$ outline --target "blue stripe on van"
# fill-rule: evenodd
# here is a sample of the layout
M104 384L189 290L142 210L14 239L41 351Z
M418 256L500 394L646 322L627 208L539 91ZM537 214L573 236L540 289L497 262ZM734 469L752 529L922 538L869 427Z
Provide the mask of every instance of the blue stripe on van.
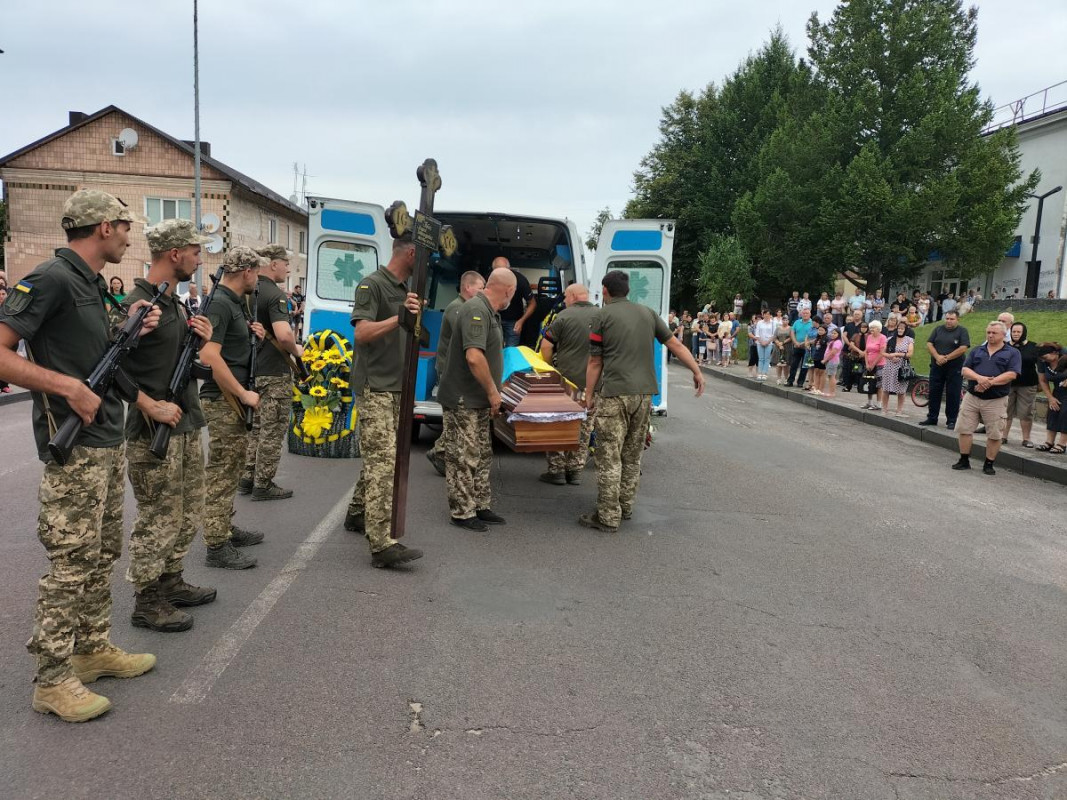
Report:
M323 229L362 235L374 235L376 229L373 217L367 214L333 209L324 209L320 216L320 223Z
M662 246L662 231L621 230L614 233L611 243L611 250L616 251L659 251Z

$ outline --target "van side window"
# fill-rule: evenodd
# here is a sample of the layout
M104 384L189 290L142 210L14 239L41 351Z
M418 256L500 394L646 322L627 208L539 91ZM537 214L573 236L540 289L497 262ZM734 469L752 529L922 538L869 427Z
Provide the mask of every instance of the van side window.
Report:
M659 314L662 308L664 276L663 266L656 261L630 261L619 259L615 259L608 262L607 270L621 270L628 274L630 281L630 292L628 298L632 302L647 306Z
M315 292L320 299L353 302L357 283L378 268L378 258L376 249L371 245L332 241L325 241L319 245L317 257L317 271L315 283Z

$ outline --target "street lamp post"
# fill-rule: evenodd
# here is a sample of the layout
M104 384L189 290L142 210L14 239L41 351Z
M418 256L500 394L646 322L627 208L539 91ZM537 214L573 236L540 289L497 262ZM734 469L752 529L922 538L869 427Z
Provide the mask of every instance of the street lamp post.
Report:
M1032 254L1031 263L1037 269L1037 262L1038 248L1040 237L1040 229L1042 217L1043 205L1045 199L1057 193L1062 190L1063 186L1056 186L1056 187L1041 195L1028 194L1028 196L1038 200L1037 212L1032 247ZM1057 279L1057 293L1059 290L1059 273Z
M194 70L194 223L198 232L202 230L201 183L201 149L199 123L199 75L198 52L198 0L193 0L193 28ZM194 280L198 288L202 287L202 267L197 267Z

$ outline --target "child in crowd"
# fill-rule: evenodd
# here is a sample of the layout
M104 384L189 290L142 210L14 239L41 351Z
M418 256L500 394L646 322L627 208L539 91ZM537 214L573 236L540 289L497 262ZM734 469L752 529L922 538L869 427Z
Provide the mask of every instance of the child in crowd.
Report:
M827 335L827 328L820 323L816 329L816 337L810 350L811 356L811 393L818 395L822 395L823 380L825 372L825 365L824 361L828 342Z
M708 364L708 358L709 331L706 323L701 323L695 335L696 337L697 360L699 364Z
M732 332L724 336L720 336L721 356L720 366L730 366L734 340Z
M836 394L837 378L839 371L844 343L841 339L841 331L837 328L833 328L828 335L828 342L824 358L826 386L826 396L833 398Z
M777 354L776 368L777 384L782 385L788 377L789 366L792 358L792 344L790 334L790 328L787 322L775 327L774 343Z

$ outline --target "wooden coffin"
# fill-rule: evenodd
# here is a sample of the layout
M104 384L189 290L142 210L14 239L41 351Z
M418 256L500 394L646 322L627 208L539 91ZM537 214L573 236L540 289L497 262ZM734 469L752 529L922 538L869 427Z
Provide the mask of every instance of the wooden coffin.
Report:
M544 413L567 414L580 413L584 408L572 397L572 390L556 372L539 373L525 372L513 374L502 386L502 410L500 415L494 418L494 429L497 436L515 452L545 452L578 450L581 419L561 421L552 420L544 421L516 420L512 422L507 421L511 414L537 414Z

